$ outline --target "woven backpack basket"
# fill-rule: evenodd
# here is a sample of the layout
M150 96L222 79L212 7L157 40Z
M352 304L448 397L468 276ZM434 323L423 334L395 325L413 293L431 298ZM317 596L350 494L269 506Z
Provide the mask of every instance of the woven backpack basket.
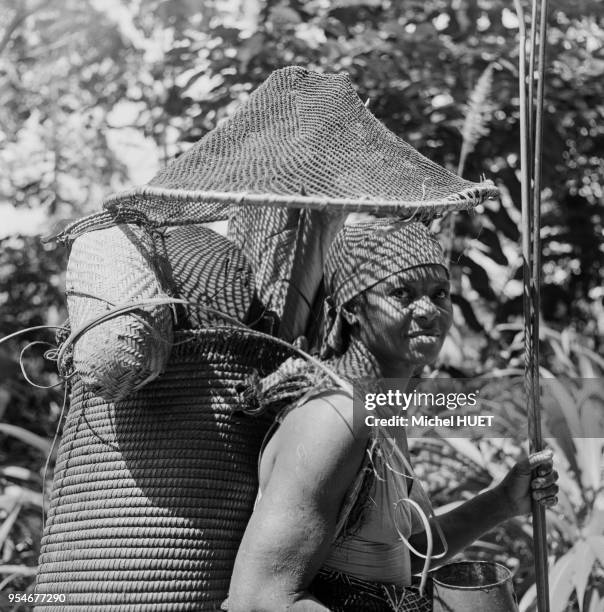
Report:
M252 417L241 412L242 402L235 388L252 373L267 374L289 355L288 351L245 330L217 328L194 332L176 332L174 347L165 373L122 402L109 403L85 390L81 380L76 380L59 449L49 512L42 543L36 592L65 594L67 602L55 608L108 611L194 611L217 610L226 596L236 553L254 504L257 487L257 458L271 415Z

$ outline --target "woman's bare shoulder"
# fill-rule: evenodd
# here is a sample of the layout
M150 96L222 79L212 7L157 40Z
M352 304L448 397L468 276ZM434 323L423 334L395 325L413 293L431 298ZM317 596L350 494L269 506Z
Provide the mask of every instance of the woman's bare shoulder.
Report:
M273 448L275 453L287 453L294 449L304 448L307 452L311 451L318 461L335 465L344 460L360 457L365 449L368 437L367 429L358 423L359 419L355 417L355 410L352 398L344 392L337 390L318 393L289 411L283 420L277 432Z
M349 395L338 390L332 390L317 393L288 410L262 453L260 465L260 488L264 490L270 478L275 476L274 467L276 463L287 467L288 471L304 464L305 477L310 481L316 481L318 473L329 478L329 473L340 472L340 476L344 476L341 465L346 464L345 474L353 466L360 464L367 444L367 436L365 431L356 431L355 424L353 401Z

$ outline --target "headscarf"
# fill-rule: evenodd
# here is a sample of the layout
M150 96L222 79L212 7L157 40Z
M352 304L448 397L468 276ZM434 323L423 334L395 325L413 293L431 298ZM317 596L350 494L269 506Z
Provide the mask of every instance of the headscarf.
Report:
M344 321L342 309L352 298L392 275L407 269L423 265L437 264L442 266L448 271L441 245L422 223L395 219L379 219L344 226L336 236L327 254L324 269L324 281L326 289L324 335L322 354L325 356L332 352L340 355L344 349L342 334Z

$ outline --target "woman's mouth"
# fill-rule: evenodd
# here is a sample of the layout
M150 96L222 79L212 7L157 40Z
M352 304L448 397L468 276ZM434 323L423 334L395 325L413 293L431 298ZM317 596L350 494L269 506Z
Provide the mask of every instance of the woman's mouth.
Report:
M408 334L408 337L412 339L414 338L423 337L439 337L440 333L435 330L423 330L419 331L415 331Z

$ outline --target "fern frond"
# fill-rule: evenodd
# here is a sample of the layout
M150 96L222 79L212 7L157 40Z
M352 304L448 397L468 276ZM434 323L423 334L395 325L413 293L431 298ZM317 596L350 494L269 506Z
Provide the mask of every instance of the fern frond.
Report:
M495 64L491 62L482 73L470 95L467 110L466 117L461 131L463 140L458 168L458 175L462 175L467 157L474 149L478 141L489 133L489 123L492 115L493 107L492 103L490 99L493 83L493 72Z

